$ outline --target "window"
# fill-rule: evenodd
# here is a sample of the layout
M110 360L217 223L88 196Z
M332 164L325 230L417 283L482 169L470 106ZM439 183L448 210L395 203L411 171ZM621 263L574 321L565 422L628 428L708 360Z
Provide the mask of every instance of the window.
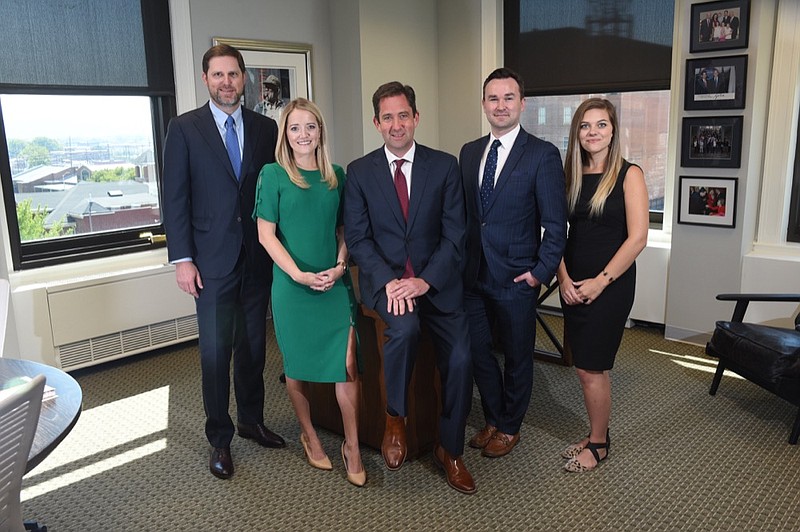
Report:
M633 2L566 0L551 3L540 0L504 0L504 50L507 65L519 72L525 81L526 109L521 118L522 127L541 138L563 139L560 148L564 158L573 112L582 101L590 96L605 97L614 103L618 113L623 157L643 167L650 197L651 221L660 224L663 218L669 112L674 3L657 0L640 0ZM541 122L542 108L552 117L563 116L560 124ZM564 57L569 57L569 66L565 68Z
M545 125L546 123L546 107L543 106L538 108L538 125Z
M671 75L674 3L661 0L618 1L614 0L593 1L581 0L505 0L503 4L504 20L504 46L505 64L520 73L526 83L526 89L531 95L595 93L617 91L634 91L668 89Z
M0 96L9 151L11 174L21 243L134 228L144 228L161 223L159 204L150 100L144 96L6 95Z
M623 157L641 166L644 172L649 195L651 212L663 213L666 169L666 141L668 130L670 96L668 90L601 94L560 96L526 97L526 108L521 117L522 126L528 131L539 137L562 138L560 149L563 161L567 151L570 122L552 125L539 125L533 112L526 111L540 106L555 109L563 108L564 118L584 100L591 96L597 96L609 99L617 109L620 128L619 132Z
M146 234L163 234L159 196L159 162L168 120L175 115L174 85L171 58L168 3L160 0L118 0L108 6L88 0L75 0L67 4L20 0L13 7L0 6L0 16L10 29L26 27L26 31L0 35L0 47L13 41L20 54L8 54L0 60L4 74L0 89L0 169L14 269L19 270L149 249L156 246ZM58 29L67 25L72 29L66 34ZM58 33L59 39L47 38Z
M798 135L795 154L794 175L790 200L790 205L789 222L787 230L787 240L791 242L800 242L800 134ZM798 132L800 133L800 121L798 124Z

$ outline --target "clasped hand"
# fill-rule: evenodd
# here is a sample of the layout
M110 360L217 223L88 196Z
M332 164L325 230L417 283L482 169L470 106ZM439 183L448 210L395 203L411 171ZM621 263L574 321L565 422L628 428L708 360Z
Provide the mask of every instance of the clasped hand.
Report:
M295 281L311 288L312 290L324 292L329 290L335 283L339 279L343 276L344 271L340 266L336 266L317 273L309 272L301 272L297 279Z
M413 312L416 304L415 299L423 295L428 292L430 285L421 278L412 277L410 278L393 280L386 284L385 288L387 297L387 311L395 315L403 315L406 311Z
M597 299L604 289L602 282L595 278L589 278L579 281L574 281L568 280L559 286L561 295L565 302L569 305L586 304L590 304Z

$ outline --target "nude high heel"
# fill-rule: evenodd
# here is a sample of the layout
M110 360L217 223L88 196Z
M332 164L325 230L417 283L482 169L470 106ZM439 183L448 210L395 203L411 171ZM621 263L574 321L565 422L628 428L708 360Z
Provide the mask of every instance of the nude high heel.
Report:
M345 452L345 447L346 441L343 441L341 449L341 452L347 475L347 480L352 484L358 487L363 487L365 484L367 479L366 475L366 471L362 465L362 470L357 473L352 473L349 471L348 462Z
M331 463L327 455L323 458L318 460L312 458L311 452L308 441L304 434L301 434L300 440L304 450L308 463L313 467L323 470L332 470L333 468Z

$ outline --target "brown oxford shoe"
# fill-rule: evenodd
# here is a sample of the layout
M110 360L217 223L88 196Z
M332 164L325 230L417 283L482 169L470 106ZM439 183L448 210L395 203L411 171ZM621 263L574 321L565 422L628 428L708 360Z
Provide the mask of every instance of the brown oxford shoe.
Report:
M384 434L381 446L381 453L388 469L392 471L399 470L406 458L407 453L406 432L405 418L402 416L393 416L387 413Z
M444 470L448 485L457 491L466 494L472 494L476 492L476 488L474 480L472 476L466 468L461 457L452 457L444 448L437 444L434 449L434 461L438 466Z
M210 455L209 466L211 473L218 478L223 479L227 479L231 478L234 472L234 468L230 448L227 447L223 448L213 448Z
M477 432L469 441L469 446L473 448L480 449L485 448L488 443L497 430L497 428L487 423L484 428Z
M263 423L262 423L252 425L238 424L238 433L240 437L247 439L253 439L260 445L264 447L275 448L281 448L286 446L285 442L283 438L266 428Z
M482 451L482 456L495 458L504 456L511 452L521 438L519 433L512 435L503 433L499 431L496 431Z

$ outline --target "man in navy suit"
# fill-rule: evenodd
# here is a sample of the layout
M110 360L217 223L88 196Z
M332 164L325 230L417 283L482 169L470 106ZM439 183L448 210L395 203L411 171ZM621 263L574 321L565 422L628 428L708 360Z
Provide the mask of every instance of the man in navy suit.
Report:
M491 127L491 134L464 145L459 156L467 215L465 282L465 303L469 321L474 379L480 391L486 426L469 441L470 446L482 449L483 456L498 457L508 454L520 439L520 428L529 404L532 388L536 309L540 285L551 281L562 257L566 241L566 215L565 180L559 153L556 147L529 134L520 126L519 119L525 105L523 83L517 73L502 67L491 73L484 82L482 106ZM491 352L494 332L504 353L504 370Z
M390 82L379 87L373 96L374 124L385 140L384 146L351 163L348 167L344 203L344 233L347 246L359 269L359 287L363 304L375 309L387 325L384 347L384 373L387 398L386 424L381 449L387 468L397 471L403 463L407 452L405 422L408 386L415 361L421 323L427 325L434 339L442 385L439 443L434 447L434 459L445 471L448 484L459 492L470 494L475 492L474 480L463 464L464 430L471 403L471 368L466 315L463 308L463 288L460 274L464 237L464 203L456 159L451 155L414 143L414 133L419 121L413 88L398 82Z
M196 302L202 375L202 388L206 417L205 433L212 448L209 464L211 473L219 478L228 478L234 473L230 445L235 428L229 414L230 364L232 355L239 435L267 447L284 447L285 441L263 425L266 318L272 274L269 257L259 242L252 215L258 174L263 165L273 161L277 135L276 122L240 106L246 75L242 55L233 46L217 45L208 50L203 57L203 81L209 90L210 103L171 120L164 147L164 217L170 262L175 264L177 283L181 289L194 297Z

